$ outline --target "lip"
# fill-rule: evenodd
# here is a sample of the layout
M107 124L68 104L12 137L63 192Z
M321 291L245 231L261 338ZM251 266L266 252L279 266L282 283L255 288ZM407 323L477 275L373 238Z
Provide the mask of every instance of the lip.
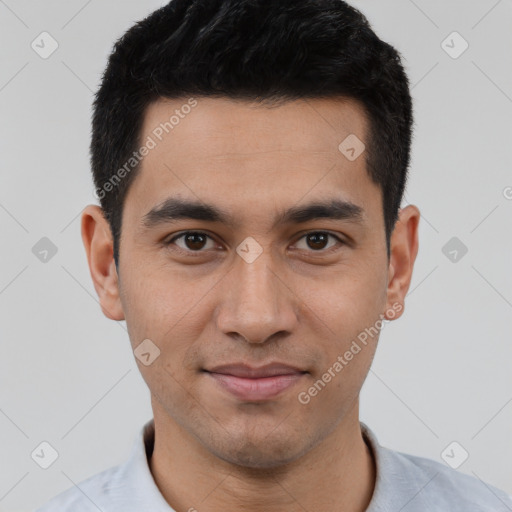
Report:
M255 379L258 378L269 377L281 375L288 375L300 373L305 373L305 371L293 366L275 362L258 367L253 367L245 363L231 363L218 366L205 370L211 373L215 373L236 376L236 377L251 378Z
M262 401L272 399L291 387L299 381L307 372L291 366L279 363L274 363L256 368L250 366L243 363L218 366L205 371L214 381L224 389L239 399L247 401Z

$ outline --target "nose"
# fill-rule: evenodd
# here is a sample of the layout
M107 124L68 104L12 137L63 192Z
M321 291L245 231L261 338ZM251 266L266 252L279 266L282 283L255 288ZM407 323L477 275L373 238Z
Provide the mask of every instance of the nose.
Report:
M288 282L284 270L279 270L279 266L273 262L269 251L265 250L253 261L249 263L237 255L234 263L235 267L225 277L220 293L222 298L216 312L217 328L227 335L241 337L251 344L261 344L278 333L283 336L292 332L297 324L300 299L293 292L293 284Z

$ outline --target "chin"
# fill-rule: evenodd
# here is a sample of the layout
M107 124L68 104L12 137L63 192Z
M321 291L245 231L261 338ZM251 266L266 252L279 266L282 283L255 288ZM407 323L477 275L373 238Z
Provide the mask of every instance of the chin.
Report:
M293 454L287 453L280 456L274 452L271 453L263 452L255 447L244 447L243 449L236 452L231 451L228 453L222 453L216 454L222 459L228 463L249 469L275 469L286 465L292 462L298 458L297 454Z
M276 436L276 432L270 431L256 439L247 433L228 437L209 449L219 458L231 464L250 469L271 469L284 466L293 462L310 450L315 443L306 443L307 440L304 435L290 435L290 432L282 432Z

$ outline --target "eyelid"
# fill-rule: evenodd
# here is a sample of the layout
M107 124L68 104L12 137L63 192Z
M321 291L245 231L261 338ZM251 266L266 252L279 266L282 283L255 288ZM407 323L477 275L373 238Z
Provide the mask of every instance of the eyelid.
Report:
M348 242L339 236L339 235L328 230L316 229L318 230L309 230L304 232L295 240L294 245L296 243L308 235L313 234L326 234L334 238L338 241L338 245L348 245ZM179 232L172 236L172 238L163 242L165 246L172 245L174 241L183 237L188 234L199 234L204 235L214 241L216 241L214 237L205 231L195 230L187 230L185 231ZM184 249L176 245L177 250L187 254L198 255L208 252L204 250L195 251ZM336 247L329 247L331 248L316 251L312 250L306 251L312 254L320 254L318 255L328 254L334 250L336 250Z

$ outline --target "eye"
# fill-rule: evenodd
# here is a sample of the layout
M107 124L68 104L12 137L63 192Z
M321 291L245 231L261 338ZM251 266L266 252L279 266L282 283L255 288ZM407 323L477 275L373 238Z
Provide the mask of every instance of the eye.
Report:
M179 234L164 243L166 246L175 244L181 251L191 253L199 253L204 252L208 249L214 249L215 245L214 240L207 233L196 231L187 231ZM317 231L313 231L305 234L299 240L306 239L306 247L298 249L313 252L317 252L330 253L332 249L339 245L345 243L339 237L329 232ZM328 243L329 237L337 241L338 245L334 242L331 246L325 245ZM208 239L211 243L210 247L207 246ZM176 243L179 239L180 243Z
M173 244L178 240L183 239L182 242L185 245L176 244L179 249L186 252L205 252L200 250L205 247L205 243L208 239L213 243L213 239L204 232L188 231L180 234L176 236L165 242L165 245L169 245Z
M313 249L312 253L313 252L319 252L330 253L331 251L336 245L343 244L343 241L337 236L333 234L328 232L318 231L312 231L302 236L299 240L306 239L306 250ZM338 244L335 243L326 249L326 245L328 241L329 237L337 240Z

